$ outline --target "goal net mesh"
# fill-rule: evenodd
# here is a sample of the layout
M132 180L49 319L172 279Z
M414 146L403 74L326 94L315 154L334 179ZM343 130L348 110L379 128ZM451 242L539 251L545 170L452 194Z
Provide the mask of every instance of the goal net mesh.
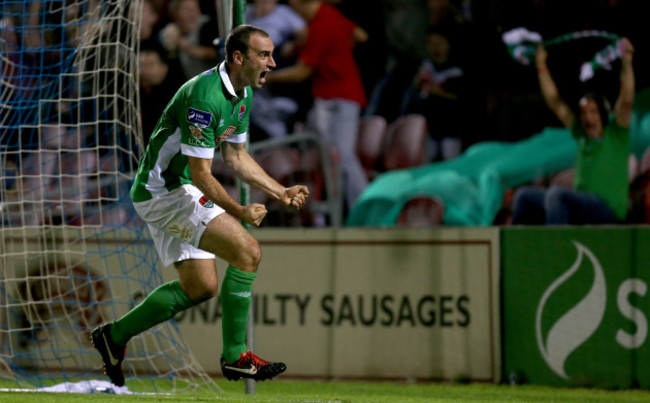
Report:
M90 331L99 324L120 317L163 281L163 272L145 229L134 213L127 193L143 146L138 114L138 46L142 0L4 0L0 6L0 385L33 388L65 381L103 378L100 355L90 346ZM145 391L220 390L196 361L173 320L131 340L123 366L129 389Z

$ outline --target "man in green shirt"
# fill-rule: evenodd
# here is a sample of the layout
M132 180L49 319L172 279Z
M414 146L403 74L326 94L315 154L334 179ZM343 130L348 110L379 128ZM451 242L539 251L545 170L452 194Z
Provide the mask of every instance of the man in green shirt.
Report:
M125 383L121 367L128 340L183 311L216 295L218 288L215 255L229 263L221 289L223 348L221 363L223 375L229 379L251 378L257 380L269 379L285 371L287 367L282 363L264 361L248 350L244 342L253 281L262 255L257 242L239 220L258 227L268 211L264 205L255 203L243 206L231 198L211 172L215 148L220 147L225 163L244 181L257 187L289 208L301 209L310 192L302 185L286 188L270 177L254 160L245 149L253 87L260 88L265 82L266 73L275 67L272 41L264 30L247 25L235 27L226 40L226 61L186 82L173 97L156 126L139 166L131 191L136 212L148 225L155 245L164 265L174 264L180 278L162 285L149 294L145 300L119 319L93 329L91 340L102 356L106 373L114 384L121 386Z
M579 120L561 97L547 66L547 53L541 45L537 50L536 63L541 91L547 105L564 125L571 130L577 142L577 159L575 169L574 189L569 189L555 186L545 189L530 187L523 187L517 190L513 198L514 211L512 220L513 224L611 224L626 220L629 193L628 170L629 148L629 132L635 89L635 79L632 63L634 48L627 38L622 38L618 44L621 54L620 89L611 117L608 102L603 96L591 93L585 94L579 101Z

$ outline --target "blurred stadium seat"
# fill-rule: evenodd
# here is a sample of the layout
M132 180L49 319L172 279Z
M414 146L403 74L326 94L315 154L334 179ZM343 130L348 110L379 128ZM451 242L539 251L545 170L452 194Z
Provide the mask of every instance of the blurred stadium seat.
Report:
M397 222L397 227L436 227L442 224L444 213L444 206L443 202L440 198L427 196L423 196L413 198L406 203L399 214Z
M378 174L377 163L382 153L387 125L387 121L383 116L374 115L372 116L362 116L359 123L359 127L356 151L361 164L365 171L369 180L374 179Z
M400 169L422 165L426 162L425 149L427 133L426 122L424 116L416 114L410 114L399 117L386 128L386 135L383 160L384 168L388 170Z

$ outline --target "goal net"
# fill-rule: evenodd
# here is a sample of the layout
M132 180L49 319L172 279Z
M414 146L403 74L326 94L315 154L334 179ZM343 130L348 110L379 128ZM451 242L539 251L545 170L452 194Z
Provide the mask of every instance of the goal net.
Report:
M34 388L60 382L107 378L102 373L100 355L90 346L90 330L99 324L120 317L163 281L162 268L141 222L136 219L127 193L143 146L138 114L138 42L142 0L4 0L0 7L0 387ZM130 341L124 368L128 388L138 391L176 391L201 388L219 389L196 361L172 320Z

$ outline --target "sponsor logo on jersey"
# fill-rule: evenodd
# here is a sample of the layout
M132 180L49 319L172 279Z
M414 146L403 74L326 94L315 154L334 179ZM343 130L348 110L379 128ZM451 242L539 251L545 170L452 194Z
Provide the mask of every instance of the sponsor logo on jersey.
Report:
M193 108L187 108L186 120L187 122L193 124L198 127L205 127L209 126L212 118L212 113L207 112L203 111Z
M207 196L203 195L199 200L199 204L202 206L206 208L211 208L215 205L214 204Z
M228 126L224 132L217 138L216 144L220 144L219 143L227 138L235 131L236 127L234 126Z
M242 120L245 114L246 108L246 106L244 105L240 105L239 110L238 119L241 120Z
M201 128L192 125L188 125L189 129L192 136L198 140L201 140L202 138L202 133Z
M193 138L192 137L188 139L188 145L202 147L207 147L209 146L207 142Z

